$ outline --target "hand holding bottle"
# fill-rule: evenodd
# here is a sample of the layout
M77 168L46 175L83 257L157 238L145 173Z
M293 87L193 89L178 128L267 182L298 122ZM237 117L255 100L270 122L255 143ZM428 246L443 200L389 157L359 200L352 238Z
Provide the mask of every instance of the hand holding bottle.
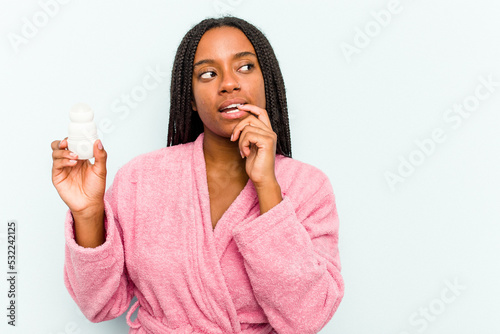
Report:
M97 139L97 129L93 120L93 112L89 106L83 103L78 103L70 111L70 123L68 128L69 136L61 141L55 141L51 143L53 163L52 174L52 181L61 198L70 209L74 220L75 242L81 246L94 248L104 243L106 239L104 221L104 198L106 182L106 166L107 154L102 145L101 141ZM95 157L94 165L88 159Z
M88 160L77 160L78 156L74 153L68 150L68 142L66 138L61 141L53 141L51 145L53 151L52 155L53 159L52 177L52 181L61 198L67 205L74 215L82 215L89 216L104 209L104 197L106 182L106 164L107 154L103 147L100 140L95 141L93 147L93 152L95 159L94 165Z

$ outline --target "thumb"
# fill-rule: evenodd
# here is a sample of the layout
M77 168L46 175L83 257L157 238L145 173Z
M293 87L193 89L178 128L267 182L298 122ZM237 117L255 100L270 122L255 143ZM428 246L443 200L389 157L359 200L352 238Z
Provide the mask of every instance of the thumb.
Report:
M99 174L105 176L106 174L106 167L107 153L104 149L102 143L100 139L99 139L94 142L94 145L93 150L95 159L94 166L95 171Z

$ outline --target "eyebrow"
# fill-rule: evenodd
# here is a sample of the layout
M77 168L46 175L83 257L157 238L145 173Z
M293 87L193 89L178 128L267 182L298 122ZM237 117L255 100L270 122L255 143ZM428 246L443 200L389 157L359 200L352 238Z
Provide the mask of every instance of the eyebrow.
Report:
M252 56L256 58L258 57L252 52L247 51L243 51L243 52L236 53L233 58L236 59L242 58L248 56ZM203 64L210 64L215 63L215 60L213 59L204 59L197 62L193 65L193 69L194 68Z

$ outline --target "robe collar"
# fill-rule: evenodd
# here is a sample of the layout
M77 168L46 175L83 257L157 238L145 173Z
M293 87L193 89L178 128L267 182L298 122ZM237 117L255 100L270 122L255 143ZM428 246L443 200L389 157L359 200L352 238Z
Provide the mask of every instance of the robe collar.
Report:
M202 132L195 141L193 155L195 178L201 211L203 229L212 234L217 245L217 256L220 259L232 236L232 228L240 222L247 218L250 212L257 212L257 216L260 215L260 209L258 205L258 196L254 185L250 178L248 180L245 186L220 219L214 229L212 226L207 176L206 163L203 150L203 143L204 133Z
M195 261L193 268L197 271L199 281L195 283L203 290L204 313L224 331L237 333L241 331L239 319L222 271L220 261L232 238L232 228L245 218L249 219L249 211L257 205L257 211L256 216L260 215L257 193L253 184L250 179L237 197L219 220L215 228L212 227L206 165L203 149L203 143L204 133L201 133L194 142L193 151L193 171L194 185L192 201L195 218L193 222L190 247Z
M226 332L240 333L241 328L237 312L225 281L220 262L225 251L232 239L232 232L233 228L249 220L253 220L260 216L260 210L257 192L251 178L236 198L219 220L215 228L212 227L206 165L203 148L204 133L202 132L194 142L193 149L193 189L192 193L194 219L191 231L191 250L196 261L193 265L200 280L194 284L201 287L204 292L205 313ZM285 156L277 154L275 158L275 175L279 176L278 167Z

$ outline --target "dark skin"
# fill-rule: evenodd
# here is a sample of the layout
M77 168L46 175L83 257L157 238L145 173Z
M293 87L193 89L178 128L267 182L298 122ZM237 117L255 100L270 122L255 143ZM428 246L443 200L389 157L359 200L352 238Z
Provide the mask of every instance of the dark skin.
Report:
M237 196L250 178L258 192L261 215L282 201L281 190L274 174L274 166L277 136L272 129L266 109L265 92L263 76L252 44L240 30L232 27L221 27L209 30L201 38L195 56L192 82L194 99L192 104L193 110L197 111L204 125L204 141L203 145L211 205L212 223L213 227ZM244 115L236 119L225 119L219 111L220 104L234 99L241 99L245 104L237 108L245 111Z

